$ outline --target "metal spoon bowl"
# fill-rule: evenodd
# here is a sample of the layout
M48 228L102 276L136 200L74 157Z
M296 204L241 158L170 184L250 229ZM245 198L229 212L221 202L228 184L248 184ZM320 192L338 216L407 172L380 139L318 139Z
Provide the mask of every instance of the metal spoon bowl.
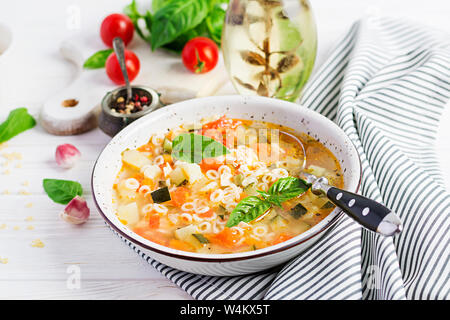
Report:
M328 184L328 180L324 177L317 177L304 171L306 168L306 150L301 140L293 135L283 131L279 131L296 141L303 151L304 156L300 175L307 183L311 184L311 191L317 195L324 194L334 204L340 208L348 215L361 225L367 229L386 236L392 236L401 232L403 228L401 221L395 213L380 203L366 197L341 189L335 187Z

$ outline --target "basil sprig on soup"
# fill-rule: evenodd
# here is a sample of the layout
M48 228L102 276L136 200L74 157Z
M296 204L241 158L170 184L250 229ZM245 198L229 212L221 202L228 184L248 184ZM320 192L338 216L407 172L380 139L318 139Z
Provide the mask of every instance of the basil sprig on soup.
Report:
M324 197L317 196L311 193L309 184L299 178L305 156L297 138L303 143L306 151L306 171L319 176L325 176L332 185L342 188L343 184L341 169L334 155L322 144L304 133L298 133L289 128L266 122L226 118L225 116L212 121L205 120L199 125L185 124L164 133L152 135L148 143L136 149L126 150L122 153L123 166L118 175L114 187L114 202L117 206L118 219L140 236L158 244L180 250L202 253L221 254L256 250L283 242L311 228L329 214L335 207Z

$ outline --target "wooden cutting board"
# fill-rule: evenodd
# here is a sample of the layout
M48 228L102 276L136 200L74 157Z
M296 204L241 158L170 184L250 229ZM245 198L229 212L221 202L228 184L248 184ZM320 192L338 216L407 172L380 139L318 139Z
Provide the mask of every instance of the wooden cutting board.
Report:
M106 48L99 39L81 35L64 41L60 46L60 54L69 62L75 65L76 71L73 81L66 87L49 98L43 105L40 116L40 124L49 132L56 135L70 135L83 133L93 128L97 125L96 121L100 103L104 95L117 87L108 77L104 69L88 70L83 68L84 61L95 52ZM144 85L155 89L161 93L161 98L166 104L197 97L212 95L222 88L229 81L221 56L216 68L206 74L195 74L187 70L184 66L179 55L162 49L152 52L149 45L136 36L127 48L135 53L140 61L140 72L132 84L137 85ZM64 101L76 101L76 105L72 107L63 107Z

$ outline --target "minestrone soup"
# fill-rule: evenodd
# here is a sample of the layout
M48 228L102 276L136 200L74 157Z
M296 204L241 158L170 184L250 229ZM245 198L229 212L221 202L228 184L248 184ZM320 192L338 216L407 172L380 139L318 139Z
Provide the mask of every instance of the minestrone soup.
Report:
M223 118L217 120L181 126L152 136L148 143L134 150L125 150L122 154L123 165L114 184L115 202L119 220L139 235L158 244L180 250L200 253L223 254L256 250L283 242L304 232L319 222L334 209L334 205L324 196L313 195L306 182L299 178L302 170L320 177L325 176L331 185L343 188L343 177L339 163L335 157L323 144L309 136L286 127L266 122Z

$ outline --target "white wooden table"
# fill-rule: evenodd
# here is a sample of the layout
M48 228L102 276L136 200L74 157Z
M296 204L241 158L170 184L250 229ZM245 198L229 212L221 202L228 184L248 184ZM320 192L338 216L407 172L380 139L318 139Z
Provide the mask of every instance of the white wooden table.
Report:
M110 139L97 129L86 134L70 137L51 136L38 127L14 138L0 153L16 159L0 159L0 299L11 299L190 299L188 295L162 276L121 242L106 227L94 207L90 193L90 174L96 156ZM4 120L11 109L24 106L36 117L43 102L54 92L63 88L69 84L73 75L72 67L57 53L60 41L80 32L90 37L97 37L100 22L108 13L120 11L130 1L126 0L110 0L92 1L84 0L24 1L0 1L0 21L10 26L14 32L14 51L7 74L0 73L0 77L7 78L0 90L0 121ZM337 38L357 19L369 11L410 17L420 22L450 31L448 17L449 7L444 0L410 1L313 0L319 35L319 51L316 66L321 64ZM52 203L43 192L42 183L43 178L56 178L77 180L82 184L92 212L90 220L83 226L72 226L62 221L58 216L63 206ZM448 107L442 120L437 147L445 176L450 182L450 125L450 111ZM58 144L71 143L78 147L82 153L82 159L76 167L67 171L58 168L54 161L54 150ZM79 270L81 279L80 288L71 288L70 281ZM31 246L32 240L40 239L45 244L43 248ZM220 92L227 94L235 92L228 83Z

